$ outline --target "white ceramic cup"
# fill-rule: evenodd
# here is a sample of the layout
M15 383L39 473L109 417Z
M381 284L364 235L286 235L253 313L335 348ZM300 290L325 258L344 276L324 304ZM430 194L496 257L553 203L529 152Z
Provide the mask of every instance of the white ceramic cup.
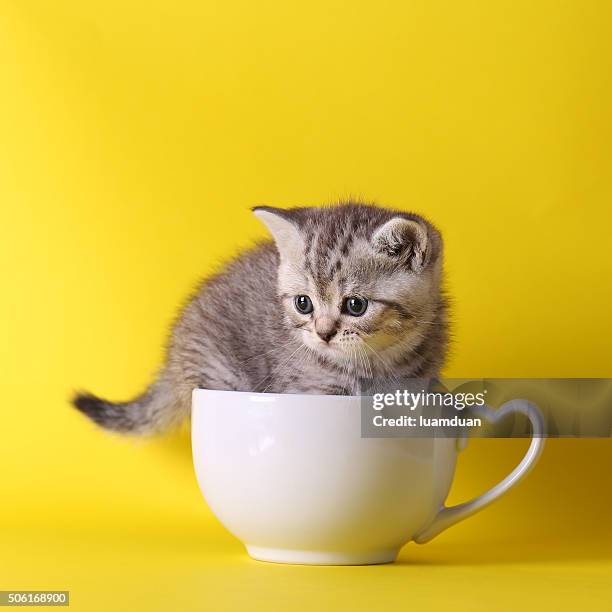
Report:
M393 562L403 545L412 540L423 543L451 525L471 515L496 499L523 478L537 459L543 446L542 423L538 412L529 412L534 435L527 453L513 472L486 493L469 502L451 507L443 506L453 479L459 443L452 438L362 438L360 397L249 393L196 389L193 393L192 424L193 457L199 485L212 511L229 531L244 543L251 557L264 561L304 564L368 564ZM504 412L516 411L513 406L505 406Z

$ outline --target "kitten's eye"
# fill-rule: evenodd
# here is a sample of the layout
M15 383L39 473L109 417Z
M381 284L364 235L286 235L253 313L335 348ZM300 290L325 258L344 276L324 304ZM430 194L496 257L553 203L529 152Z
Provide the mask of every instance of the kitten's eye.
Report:
M294 304L296 309L299 313L304 315L309 314L313 311L313 305L311 299L306 295L299 295L294 298Z
M367 299L359 297L347 297L344 303L344 309L349 315L357 317L361 316L365 313L367 309L368 303Z

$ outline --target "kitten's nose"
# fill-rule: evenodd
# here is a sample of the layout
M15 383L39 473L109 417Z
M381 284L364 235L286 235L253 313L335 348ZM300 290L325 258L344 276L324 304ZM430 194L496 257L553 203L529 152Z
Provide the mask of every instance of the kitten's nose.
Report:
M317 331L317 335L325 342L327 343L336 335L337 331L336 329L333 329L329 330Z
M337 333L336 322L332 319L326 317L315 321L315 329L317 334L324 342L328 343Z

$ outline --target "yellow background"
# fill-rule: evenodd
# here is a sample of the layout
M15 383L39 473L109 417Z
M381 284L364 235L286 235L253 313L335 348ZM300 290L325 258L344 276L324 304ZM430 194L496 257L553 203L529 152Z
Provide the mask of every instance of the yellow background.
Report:
M612 53L609 1L569 0L313 2L176 0L172 2L122 0L57 1L0 0L0 328L1 426L0 589L70 589L76 610L391 609L517 610L524 609L609 609L612 597L611 446L609 440L550 441L541 462L528 480L496 505L423 547L406 546L396 566L349 568L275 566L248 561L240 545L215 522L196 489L185 432L154 441L125 440L100 432L68 406L66 399L77 386L120 400L142 389L160 362L166 332L178 306L200 277L265 233L247 209L253 204L314 204L352 195L424 213L442 228L446 241L448 285L453 301L455 343L446 376L612 376L611 339ZM450 501L464 500L499 479L521 457L524 441L487 440L475 444L463 455Z

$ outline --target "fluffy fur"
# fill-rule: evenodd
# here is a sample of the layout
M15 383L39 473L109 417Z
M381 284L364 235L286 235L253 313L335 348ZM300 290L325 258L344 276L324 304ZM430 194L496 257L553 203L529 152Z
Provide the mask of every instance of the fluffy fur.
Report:
M75 396L74 405L105 429L138 434L160 432L188 417L193 388L285 393L357 394L365 385L405 377L437 377L446 353L447 329L446 301L441 288L442 240L434 226L418 215L361 204L349 203L330 207L281 209L258 207L253 210L270 230L275 242L265 242L239 256L217 274L203 283L179 316L171 335L166 362L156 381L139 397L127 403L111 403L86 393ZM351 296L367 299L367 310L361 317L347 314L345 299ZM295 308L296 295L309 295L314 312L304 315Z

